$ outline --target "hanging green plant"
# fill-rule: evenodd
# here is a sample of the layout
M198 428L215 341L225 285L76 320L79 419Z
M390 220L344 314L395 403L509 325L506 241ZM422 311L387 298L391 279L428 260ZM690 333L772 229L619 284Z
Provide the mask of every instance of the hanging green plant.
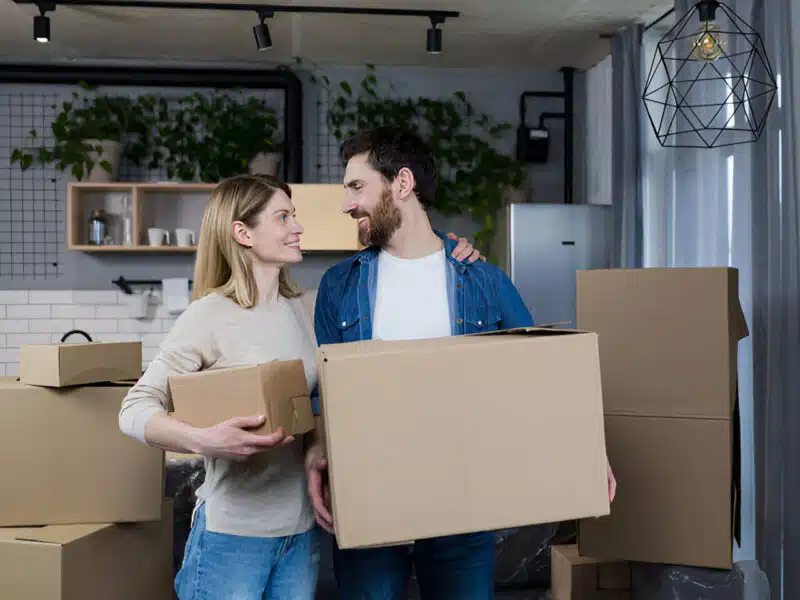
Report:
M241 90L231 91L217 91L209 95L197 92L174 101L163 98L158 99L157 113L158 123L151 168L165 167L169 177L189 182L199 181L215 183L227 177L247 172L251 161L260 154L281 151L281 145L277 138L278 120L275 110L262 99L253 97L245 97Z
M43 136L35 129L30 130L28 148L17 148L12 151L10 164L18 164L23 172L35 165L53 165L60 171L68 171L78 180L89 178L100 180L116 179L116 172L123 157L138 166L145 160L151 141L151 133L155 122L153 114L155 99L149 96L134 98L118 96L94 95L95 88L85 83L81 83L82 92L73 92L71 100L63 102L50 127L54 141L51 145L41 143Z
M488 115L475 109L464 92L457 92L447 99L401 97L393 89L391 97L380 94L375 66L367 65L364 77L355 90L346 80L333 84L328 77L312 74L312 81L326 89L329 95L328 125L339 143L358 130L382 126L391 126L413 130L425 139L438 162L441 177L432 208L444 215L468 214L483 227L474 237L481 248L489 248L495 231L494 216L503 205L509 191L523 185L527 172L526 165L497 151L492 144L513 128L509 123L494 123Z

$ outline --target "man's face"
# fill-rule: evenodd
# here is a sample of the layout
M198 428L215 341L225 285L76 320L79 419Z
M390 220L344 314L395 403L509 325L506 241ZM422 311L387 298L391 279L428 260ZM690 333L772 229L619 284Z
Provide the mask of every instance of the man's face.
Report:
M344 179L347 196L342 210L359 221L359 240L362 245L380 247L386 246L402 224L402 213L395 202L392 186L383 178L381 174L369 165L366 153L352 157L347 163Z

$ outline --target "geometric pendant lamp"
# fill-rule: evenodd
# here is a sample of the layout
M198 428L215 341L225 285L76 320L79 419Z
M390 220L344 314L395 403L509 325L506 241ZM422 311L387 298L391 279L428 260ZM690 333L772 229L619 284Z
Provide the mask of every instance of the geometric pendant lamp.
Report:
M760 35L725 4L715 0L700 0L688 11L657 44L642 96L650 123L661 146L711 148L757 141L763 130L778 87Z

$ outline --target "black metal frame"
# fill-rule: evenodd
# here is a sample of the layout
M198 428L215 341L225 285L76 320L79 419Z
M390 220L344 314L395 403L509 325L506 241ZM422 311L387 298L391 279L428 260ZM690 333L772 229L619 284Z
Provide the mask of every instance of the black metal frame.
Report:
M650 23L645 26L644 29L645 32L649 30L657 25L666 19L670 16L675 12L675 7L669 9L663 14Z
M444 18L456 18L460 16L460 11L417 9L401 9L377 7L367 7L313 6L248 3L198 2L184 2L152 0L12 0L17 4L37 5L43 11L55 11L56 6L65 6L133 8L154 8L184 10L243 11L252 11L260 15L279 12L294 13L375 15L396 16L427 17L442 23Z
M230 89L230 88L275 89L284 91L284 179L292 183L301 183L303 179L303 96L301 80L289 69L258 70L254 69L236 69L128 67L74 66L32 64L11 64L0 67L0 83L31 84L72 85L84 82L93 85L144 87L150 86Z
M777 90L777 83L760 34L727 5L718 0L698 0L658 42L641 96L651 127L661 146L676 148L716 148L758 141L765 127ZM691 23L695 16L699 23L714 22L717 9L723 12L732 27L728 31L719 30L716 34L730 37L739 36L749 46L749 50L729 55L722 48L717 59L703 61L695 57L691 47L678 58L669 57L668 53L675 44L687 42L696 31ZM727 98L720 103L702 104L703 108L718 108L707 125L693 109L698 108L685 99L697 83L709 85L709 82L719 82L720 88L727 87ZM721 126L711 124L729 103L735 107L730 118ZM687 63L698 63L704 65L694 77L684 74L683 69ZM761 60L765 82L752 75L756 55ZM727 59L733 68L728 78L716 65L720 58ZM691 126L675 133L670 131L679 115ZM675 143L675 136L693 133L697 143ZM731 127L730 123L739 110L747 127ZM667 83L652 87L660 67L666 75ZM748 55L742 71L734 64L733 57ZM732 131L750 135L742 140L722 135ZM666 133L661 131L670 108L676 110L668 121ZM752 94L748 86L752 83L762 86L762 90ZM678 84L682 84L686 91L679 93L674 91ZM703 136L703 132L712 132L714 136L710 141ZM706 66L714 73L709 76L702 76ZM673 92L674 105L669 102L669 91ZM661 107L659 117L653 114L657 107ZM763 111L754 104L755 99L759 101ZM670 63L675 65L674 70L669 68ZM701 127L694 126L694 122L700 123ZM739 83L744 83L738 93Z

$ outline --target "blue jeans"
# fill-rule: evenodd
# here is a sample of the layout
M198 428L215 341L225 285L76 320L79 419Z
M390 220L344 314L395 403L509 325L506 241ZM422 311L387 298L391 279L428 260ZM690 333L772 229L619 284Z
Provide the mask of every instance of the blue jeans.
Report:
M206 528L205 510L202 505L197 510L187 543L182 566L175 579L175 590L180 600L314 600L319 566L319 547L318 532L316 528L304 534L278 538L264 538L240 536L209 532Z
M494 596L494 533L487 532L418 540L412 547L402 546L349 550L334 549L334 566L341 600L406 600L409 595L407 589L413 566L415 570L422 600L492 600Z

